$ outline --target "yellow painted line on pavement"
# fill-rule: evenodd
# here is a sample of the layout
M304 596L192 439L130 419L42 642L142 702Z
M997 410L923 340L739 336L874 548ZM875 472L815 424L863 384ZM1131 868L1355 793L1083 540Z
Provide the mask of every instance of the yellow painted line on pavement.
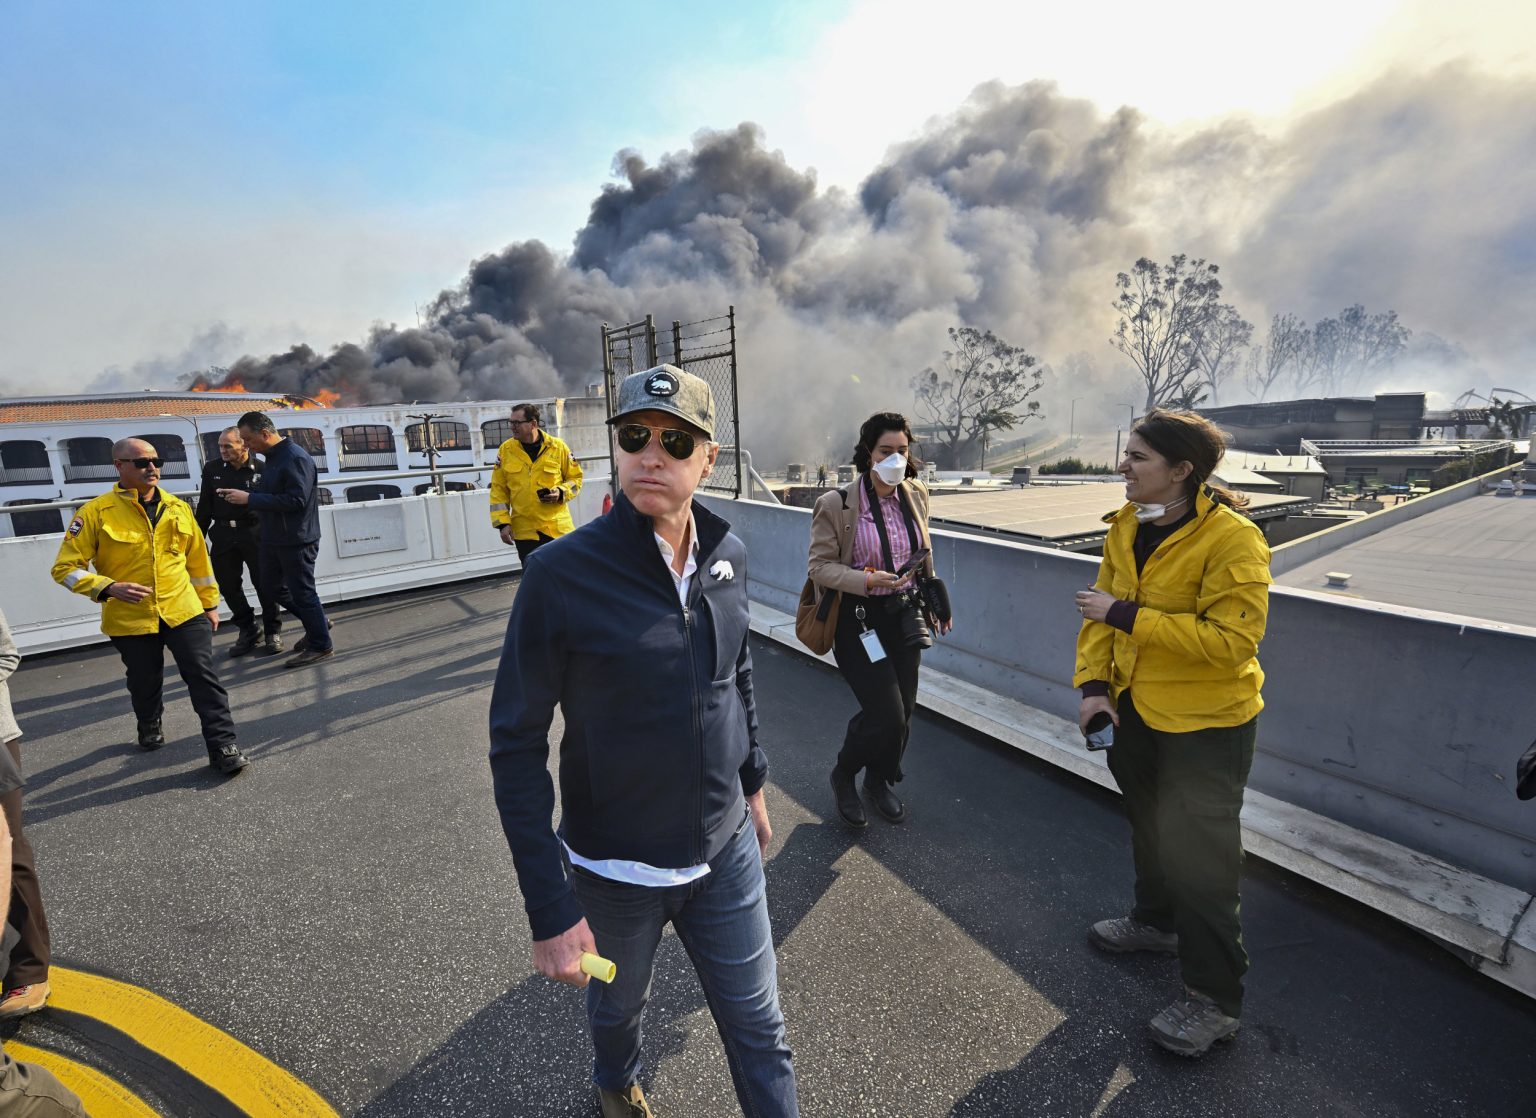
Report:
M252 1118L339 1118L336 1112L320 1095L290 1073L221 1030L146 989L103 977L55 966L50 969L51 1005L58 1009L79 1013L114 1027L228 1098Z
M93 1118L159 1118L159 1114L121 1084L94 1068L53 1052L14 1041L6 1042L5 1049L15 1060L41 1066L51 1072L79 1097L87 1113Z

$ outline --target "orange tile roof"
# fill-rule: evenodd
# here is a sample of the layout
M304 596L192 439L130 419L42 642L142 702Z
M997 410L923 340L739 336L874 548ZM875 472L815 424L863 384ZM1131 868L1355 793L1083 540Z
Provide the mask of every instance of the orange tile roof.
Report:
M197 415L224 414L236 416L245 411L288 407L280 403L281 397L256 394L210 392L187 395L152 395L136 394L119 397L82 397L76 398L40 397L35 400L16 398L0 401L0 423L31 423L157 416L166 413L174 415Z

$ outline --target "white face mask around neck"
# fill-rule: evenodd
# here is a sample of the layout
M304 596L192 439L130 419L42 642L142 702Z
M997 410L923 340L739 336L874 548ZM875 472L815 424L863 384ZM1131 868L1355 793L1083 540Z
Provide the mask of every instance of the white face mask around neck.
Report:
M1135 516L1138 523L1148 523L1159 519L1164 516L1170 511L1188 502L1188 496L1184 496L1173 502L1166 504L1156 504L1136 502L1132 502L1136 508Z
M873 465L872 470L883 484L894 487L899 484L906 476L908 462L906 457L897 452L880 462Z

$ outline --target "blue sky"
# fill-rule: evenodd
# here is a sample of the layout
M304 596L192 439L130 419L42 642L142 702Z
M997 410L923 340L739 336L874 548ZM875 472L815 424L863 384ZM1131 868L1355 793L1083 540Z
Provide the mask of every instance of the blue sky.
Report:
M409 322L417 306L458 281L471 259L533 236L566 250L621 148L634 147L651 160L686 146L697 129L757 121L795 167L816 167L822 185L853 189L887 149L958 106L979 82L1049 79L1110 109L1129 102L1170 126L1237 111L1277 120L1387 60L1460 35L1518 43L1509 23L1466 16L1448 33L1430 0L1292 0L1286 20L1239 26L1227 0L1165 0L1154 22L1136 0L1108 0L1082 9L978 0L855 0L668 4L356 3L5 0L0 48L0 338L0 394L84 387L112 369L124 386L162 382L175 373L306 342L320 348L361 337L373 321ZM1181 51L1200 60L1198 67L1152 63Z

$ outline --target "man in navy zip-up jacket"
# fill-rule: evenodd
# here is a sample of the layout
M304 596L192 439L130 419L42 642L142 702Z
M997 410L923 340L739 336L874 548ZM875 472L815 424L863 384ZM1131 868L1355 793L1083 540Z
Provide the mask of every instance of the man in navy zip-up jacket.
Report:
M641 1019L662 928L670 921L689 950L719 1027L744 1114L783 1116L798 1114L793 1068L781 1018L761 859L771 835L763 793L768 763L758 742L750 650L745 547L725 522L691 499L715 459L712 398L703 380L666 365L625 379L615 417L620 492L611 513L529 554L513 605L490 712L491 762L498 808L514 859L533 936L535 968L551 978L587 986L579 965L583 951L608 956L618 965L615 980L587 991L596 1083L605 1116L649 1116L639 1085ZM557 702L564 720L559 765L562 817L558 834L550 827L555 799L548 768L548 734Z
M241 415L237 427L248 448L264 456L258 479L249 492L220 488L218 495L236 506L247 505L259 515L261 538L261 582L269 588L269 595L301 621L306 633L296 647L297 654L285 662L285 668L303 667L333 655L330 624L318 595L314 573L320 537L316 464L310 454L291 439L278 434L270 417L258 410ZM273 653L281 650L280 637L270 632L263 650Z

